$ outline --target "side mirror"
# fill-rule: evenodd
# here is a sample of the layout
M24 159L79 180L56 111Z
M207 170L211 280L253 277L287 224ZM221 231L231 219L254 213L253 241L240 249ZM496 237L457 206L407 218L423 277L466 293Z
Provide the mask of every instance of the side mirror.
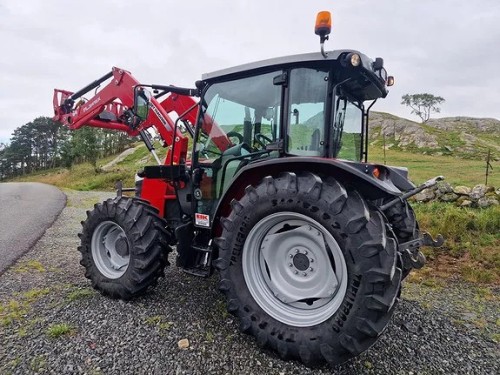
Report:
M142 121L146 120L149 111L150 101L152 95L149 91L140 87L135 89L134 102L134 106L133 111L136 116Z

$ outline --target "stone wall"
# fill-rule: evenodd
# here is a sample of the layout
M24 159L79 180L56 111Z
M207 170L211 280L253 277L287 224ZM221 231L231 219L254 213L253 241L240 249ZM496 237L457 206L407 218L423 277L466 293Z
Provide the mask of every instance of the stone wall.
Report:
M444 181L440 181L438 184L431 188L426 189L414 196L414 200L418 202L430 202L434 201L449 202L461 207L478 207L483 208L500 204L500 188L496 189L494 187L481 184L477 185L472 188L465 186L457 186L453 187L448 183Z

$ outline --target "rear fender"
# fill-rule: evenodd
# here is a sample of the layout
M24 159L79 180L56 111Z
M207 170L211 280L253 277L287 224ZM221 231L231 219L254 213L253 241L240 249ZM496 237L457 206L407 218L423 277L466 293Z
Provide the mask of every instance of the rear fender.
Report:
M230 186L222 196L213 216L212 229L214 236L218 236L222 231L220 225L220 218L228 216L231 210L230 203L232 199L240 199L244 194L245 188L250 185L256 186L265 176L276 176L285 171L297 173L304 171L310 172L325 176L330 176L342 183L349 189L355 189L367 199L372 200L395 197L414 187L408 180L394 169L382 165L342 161L335 159L328 159L304 157L288 157L255 162L244 167L236 174ZM376 167L381 172L378 179L372 175Z

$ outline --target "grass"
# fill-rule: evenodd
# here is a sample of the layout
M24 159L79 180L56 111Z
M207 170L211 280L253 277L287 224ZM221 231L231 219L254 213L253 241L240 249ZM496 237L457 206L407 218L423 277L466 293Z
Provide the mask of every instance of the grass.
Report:
M37 355L32 358L30 362L30 367L33 372L37 373L43 371L47 365L47 361L45 356L43 355Z
M434 202L425 204L413 204L421 230L426 231L435 236L439 233L445 237L445 245L440 248L424 248L425 253L431 265L429 272L429 280L438 273L443 277L451 277L456 271L467 281L483 283L500 283L500 206L494 206L484 209L474 209L458 208L451 204ZM426 272L425 268L420 272Z
M94 293L91 289L85 288L81 289L77 289L72 291L67 295L67 299L72 302L75 301L83 299L88 298L94 295Z
M425 155L390 149L386 151L386 159L387 165L408 167L409 171L409 176L412 181L418 184L438 175L443 175L452 186L463 185L471 187L485 182L485 161L479 160L468 160L445 155L441 156ZM383 164L384 160L383 149L380 147L370 146L368 160L371 162ZM497 170L496 166L500 167L499 163L492 162L494 170L491 173L488 180L488 184L496 187L500 187L500 174Z
M25 337L32 333L36 326L44 322L44 319L40 318L35 318L27 321L23 321L23 325L19 327L17 333L19 337Z
M148 317L145 319L145 323L149 325L158 327L159 330L170 330L174 323L170 321L166 321L164 317L160 315L155 315L153 316Z
M13 268L14 272L19 273L25 273L34 271L41 272L45 272L46 270L42 263L36 260L30 260L26 261L21 261Z
M30 311L32 304L51 292L49 288L35 288L24 292L15 294L9 301L3 302L0 305L0 326L6 326L18 323L24 319Z
M72 326L66 323L60 323L52 325L47 329L46 334L51 338L58 338L64 335L68 335L73 333L74 329Z

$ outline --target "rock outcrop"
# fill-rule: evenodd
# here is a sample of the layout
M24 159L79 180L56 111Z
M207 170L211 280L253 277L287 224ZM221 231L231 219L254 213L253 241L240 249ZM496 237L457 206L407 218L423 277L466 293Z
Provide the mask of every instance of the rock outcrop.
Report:
M371 146L383 147L382 139L385 135L386 149L394 148L438 155L444 154L468 158L484 159L489 150L494 161L500 159L500 120L485 118L455 117L431 119L425 125L386 113L373 112L369 121Z

